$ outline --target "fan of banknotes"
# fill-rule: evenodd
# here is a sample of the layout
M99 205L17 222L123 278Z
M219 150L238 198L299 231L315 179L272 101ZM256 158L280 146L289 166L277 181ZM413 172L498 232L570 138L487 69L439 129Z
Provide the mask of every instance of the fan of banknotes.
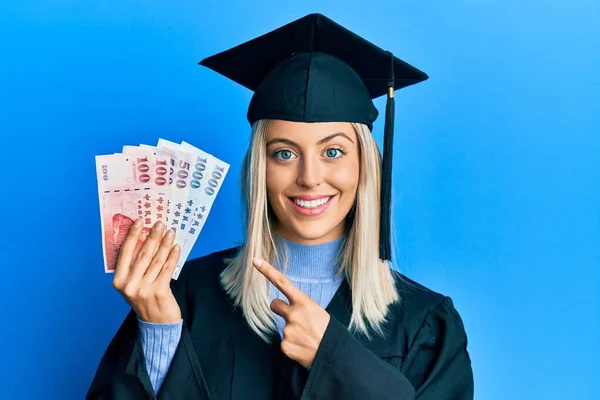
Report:
M176 233L175 240L181 247L181 254L172 279L177 279L205 223L215 199L229 170L230 165L186 142L179 144L161 138L156 145L124 146L122 153L96 156L96 164L102 233L102 238L105 273L114 272L121 246L131 225L138 219L142 219L144 224L143 232L137 244L138 251L155 223L161 221Z

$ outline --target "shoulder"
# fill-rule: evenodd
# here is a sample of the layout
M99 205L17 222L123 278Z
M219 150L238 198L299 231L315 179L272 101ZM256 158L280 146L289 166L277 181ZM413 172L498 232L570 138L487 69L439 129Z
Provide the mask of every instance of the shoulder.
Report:
M450 296L435 291L411 279L395 270L392 271L400 298L399 302L393 304L390 309L394 323L403 325L408 337L414 337L425 332L435 336L450 331L460 334L464 334L464 326L463 321Z

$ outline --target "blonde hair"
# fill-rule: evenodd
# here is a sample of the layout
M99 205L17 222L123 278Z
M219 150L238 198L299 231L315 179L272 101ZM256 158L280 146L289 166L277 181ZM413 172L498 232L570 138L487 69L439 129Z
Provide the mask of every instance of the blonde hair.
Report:
M352 295L352 310L349 329L370 337L370 329L381 335L389 305L401 301L388 262L379 260L379 210L381 158L379 150L367 126L360 124L353 124L358 140L360 159L359 180L355 203L346 219L346 232L340 253L340 272L345 271ZM269 342L268 334L276 330L270 304L267 279L252 266L252 258L259 256L273 265L279 256L276 241L276 219L268 204L266 185L266 138L269 120L260 120L253 124L250 144L242 165L241 182L245 214L245 240L236 256L226 261L228 265L220 275L221 284L236 306L241 306L245 318L250 327L265 341Z

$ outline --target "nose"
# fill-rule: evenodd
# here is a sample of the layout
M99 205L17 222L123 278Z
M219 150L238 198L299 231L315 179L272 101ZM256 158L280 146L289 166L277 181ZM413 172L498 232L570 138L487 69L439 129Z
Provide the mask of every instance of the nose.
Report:
M321 184L323 180L322 171L322 167L319 161L316 157L304 156L301 160L299 164L298 162L299 168L297 182L298 185L309 189L316 187Z

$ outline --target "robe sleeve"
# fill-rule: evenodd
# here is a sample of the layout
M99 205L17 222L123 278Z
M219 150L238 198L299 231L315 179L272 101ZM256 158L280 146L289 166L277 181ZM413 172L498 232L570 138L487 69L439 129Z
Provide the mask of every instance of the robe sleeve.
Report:
M473 380L470 360L466 349L467 339L463 324L450 299L446 297L439 305L428 314L407 352L400 370L394 367L369 350L352 335L347 328L332 316L316 356L302 394L302 399L321 399L342 398L350 400L368 398L386 400L473 400Z
M152 399L171 399L192 398L200 400L210 400L210 395L185 322L186 310L184 273L178 280L171 282L171 287L180 307L184 319L180 339L167 374L157 395L154 391L147 371L143 349L140 339L137 315L131 310L110 343L100 362L86 397L89 400L96 399L100 400L117 399L123 400Z
M470 357L467 348L467 337L462 320L449 297L445 297L443 301L427 316L424 323L416 337L405 358L402 371L415 387L417 400L472 400L474 396L474 387L473 374Z

